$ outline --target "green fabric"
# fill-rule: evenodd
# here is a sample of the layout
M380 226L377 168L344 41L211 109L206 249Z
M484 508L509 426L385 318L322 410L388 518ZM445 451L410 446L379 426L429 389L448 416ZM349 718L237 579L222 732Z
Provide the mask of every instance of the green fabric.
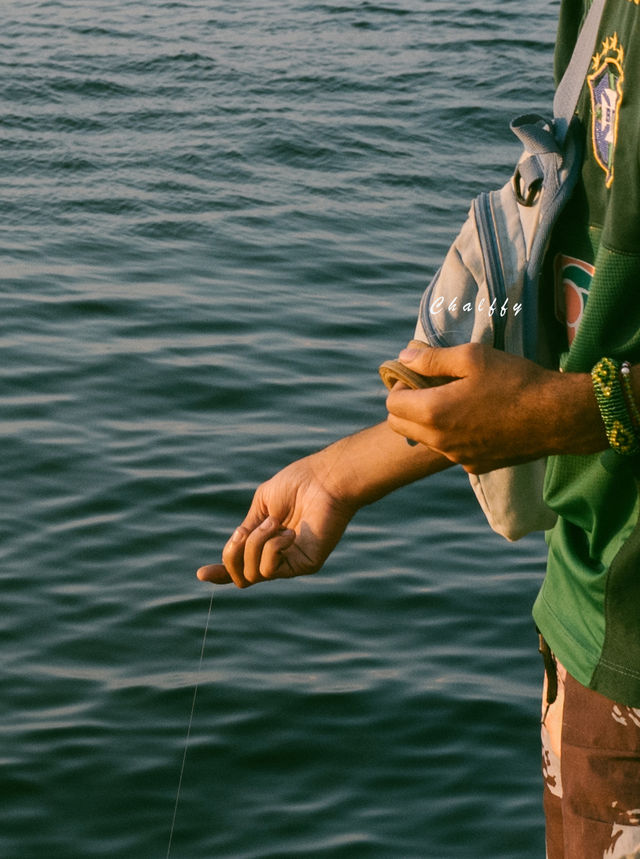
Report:
M631 0L609 0L605 9L593 61L578 109L586 142L582 179L554 234L546 262L543 291L547 320L560 366L567 372L587 372L603 356L640 363L640 6ZM562 663L580 682L632 707L640 707L640 537L638 489L632 462L617 457L613 468L596 455L587 457L565 456L550 458L545 486L545 500L560 515L556 526L547 536L549 551L547 574L534 608L535 622ZM578 27L588 5L581 0L562 0L555 69L559 76L569 59ZM566 288L557 271L565 273L586 296L585 270L588 292L574 339L568 345L566 324L555 319L557 308L564 303L555 293ZM571 264L581 272L582 280L571 275Z
M637 524L633 532L611 564L605 606L605 637L601 655L592 678L592 685L608 697L624 701L637 699L637 689L640 682L640 665L636 659L630 659L629 645L635 641L637 655L638 619L638 607L640 603L640 576L638 572L638 558L640 554L640 524Z

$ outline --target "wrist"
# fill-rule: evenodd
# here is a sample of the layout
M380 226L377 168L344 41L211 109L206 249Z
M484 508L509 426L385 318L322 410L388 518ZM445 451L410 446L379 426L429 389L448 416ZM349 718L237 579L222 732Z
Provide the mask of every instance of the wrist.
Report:
M577 455L596 453L607 448L608 442L595 394L590 373L570 373L558 372L552 374L551 386L552 394L548 408L548 412L552 437L552 453Z
M449 467L452 463L444 457L421 445L413 447L407 444L406 440L391 430L388 423L384 422L342 439L313 455L311 466L317 478L339 505L355 513L360 508L376 501L398 488Z

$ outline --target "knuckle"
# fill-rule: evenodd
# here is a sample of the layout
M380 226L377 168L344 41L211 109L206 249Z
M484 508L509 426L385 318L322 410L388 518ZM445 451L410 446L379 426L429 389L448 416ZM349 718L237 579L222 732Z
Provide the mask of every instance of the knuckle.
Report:
M424 425L428 427L435 438L440 441L443 436L446 436L446 430L447 408L446 401L440 396L434 396L424 403L421 417Z
M261 558L258 573L260 579L265 580L273 579L277 577L277 569L281 560L281 556L274 541L270 541L265 547Z
M231 551L231 547L228 542L222 549L221 557L223 564L227 567L229 567L233 559Z
M476 366L480 363L484 363L485 344L477 343L464 344L463 352L462 352L466 368L468 369Z

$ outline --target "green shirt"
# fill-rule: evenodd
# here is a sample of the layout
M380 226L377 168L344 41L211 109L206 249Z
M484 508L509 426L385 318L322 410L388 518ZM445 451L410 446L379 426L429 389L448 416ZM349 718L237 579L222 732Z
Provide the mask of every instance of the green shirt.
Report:
M577 109L586 141L582 178L556 229L545 266L543 299L562 370L587 373L602 356L640 363L640 0L607 0L594 55ZM640 537L638 484L631 461L619 457L618 466L608 471L600 456L560 456L549 459L544 497L560 518L548 535L549 557L546 577L534 607L534 620L560 661L579 682L623 704L640 708ZM556 73L560 76L571 54L578 28L589 4L584 0L562 0L556 55Z

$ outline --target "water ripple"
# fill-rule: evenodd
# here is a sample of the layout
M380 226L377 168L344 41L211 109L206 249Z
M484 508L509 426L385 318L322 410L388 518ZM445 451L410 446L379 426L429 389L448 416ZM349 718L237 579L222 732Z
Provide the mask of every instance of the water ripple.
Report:
M30 0L10 7L0 38L3 309L0 382L3 496L0 551L4 606L0 626L5 671L0 680L4 811L0 853L10 858L165 855L194 684L200 685L172 855L200 857L498 857L531 859L543 850L536 781L536 699L539 676L528 610L539 582L544 546L535 537L508 548L486 529L463 474L451 472L406 489L360 513L318 577L245 591L217 590L202 671L197 668L210 595L193 577L196 565L216 558L230 531L243 519L255 485L290 460L384 416L384 393L375 368L409 339L418 298L480 187L502 182L518 150L505 129L512 114L547 105L556 10L551 1L536 8L536 41L526 0L473 2L462 9L442 0L409 0L226 4L110 0L98 9L75 0Z

